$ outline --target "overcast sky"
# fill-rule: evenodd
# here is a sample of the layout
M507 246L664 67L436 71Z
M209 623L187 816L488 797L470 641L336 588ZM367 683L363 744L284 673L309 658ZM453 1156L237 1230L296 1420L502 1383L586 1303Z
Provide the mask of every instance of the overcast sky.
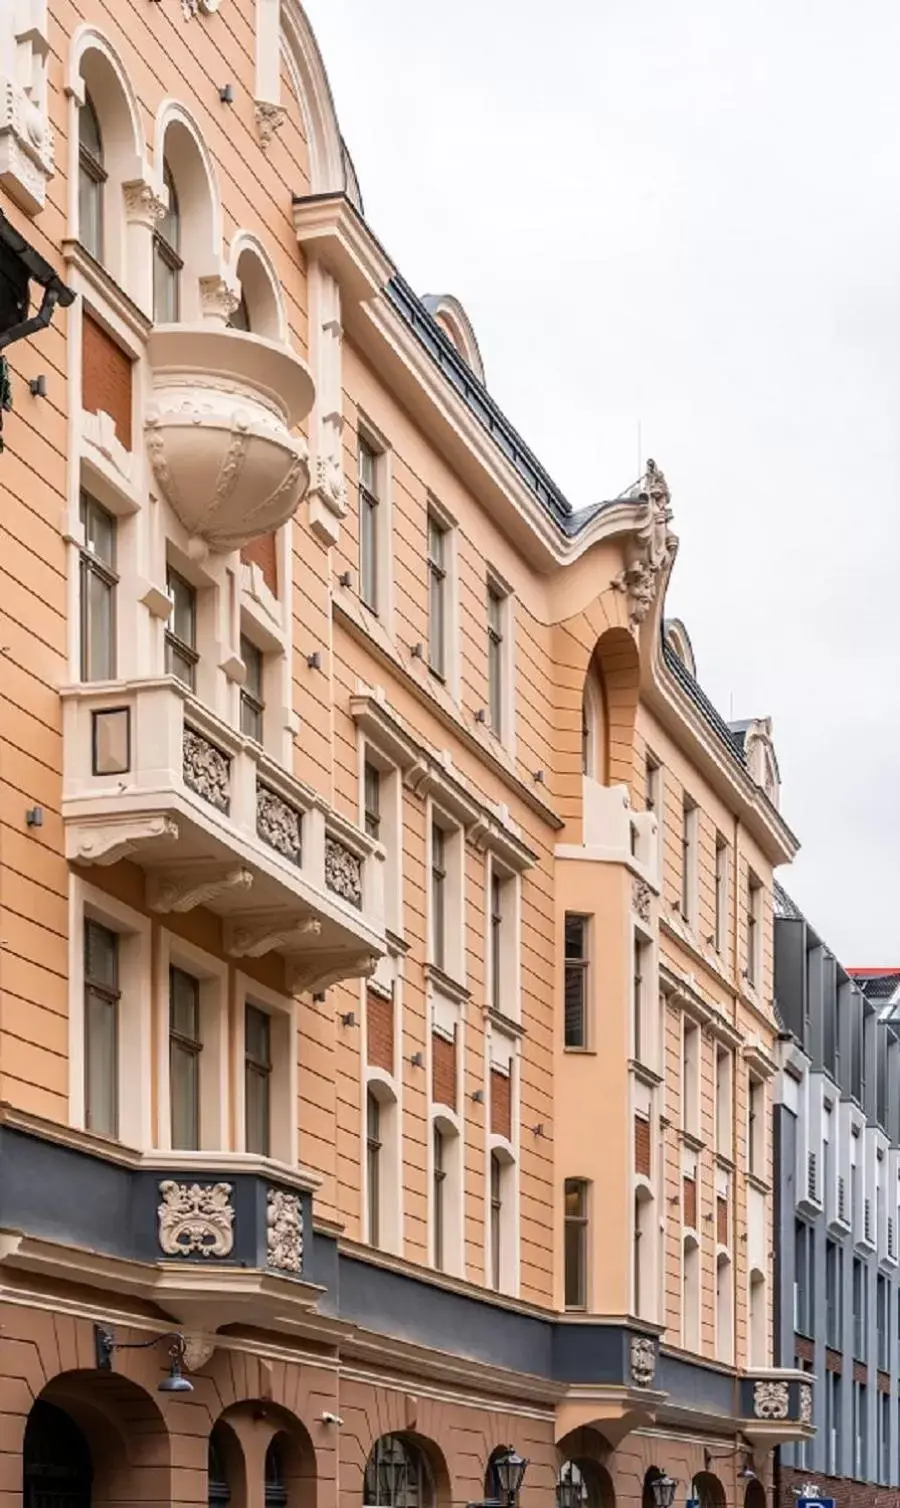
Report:
M616 494L638 474L638 437L668 475L681 545L667 604L689 626L703 686L727 717L772 714L783 782L782 811L802 842L802 855L781 878L844 964L900 964L897 865L900 830L900 604L897 584L900 525L900 6L890 0L555 0L430 0L308 0L372 228L417 291L458 295L475 324L491 392L576 507Z

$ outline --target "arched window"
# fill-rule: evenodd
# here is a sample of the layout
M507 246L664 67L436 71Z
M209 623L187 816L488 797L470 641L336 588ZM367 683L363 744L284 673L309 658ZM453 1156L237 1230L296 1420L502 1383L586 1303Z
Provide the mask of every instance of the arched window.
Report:
M265 1459L265 1508L286 1508L287 1500L287 1493L282 1453L278 1438L274 1437L268 1446Z
M89 93L85 92L84 102L79 111L78 125L79 131L79 237L82 245L99 261L103 261L103 188L107 175L104 165L103 142L98 118Z
M364 1477L363 1502L366 1508L432 1508L434 1501L433 1481L425 1456L417 1447L399 1435L387 1434L377 1440L369 1456Z
M38 1399L34 1404L28 1417L23 1444L23 1508L90 1508L93 1471L89 1447L79 1428L65 1411Z
M164 217L159 223L154 238L154 318L157 323L175 323L180 317L180 277L183 264L180 254L181 233L179 203L174 179L168 163L164 162L163 180L168 193L168 206Z
M240 289L240 305L228 322L231 328L247 331L274 340L283 340L286 334L283 306L278 286L277 274L263 247L254 241L239 251L235 270ZM242 235L236 237L237 245L241 245Z
M595 662L591 667L585 681L582 704L582 774L606 786L609 778L608 759L608 723L604 682Z
M644 1183L636 1188L634 1198L634 1215L633 1254L634 1262L633 1281L634 1293L633 1297L634 1313L637 1317L648 1319L653 1317L655 1309L655 1277L654 1202L651 1191Z
M716 1354L719 1361L729 1364L733 1361L733 1279L731 1262L726 1255L720 1254L717 1259L716 1268Z
M613 1508L615 1498L611 1480L605 1469L592 1459L578 1459L562 1461L557 1474L556 1500L560 1508Z
M210 1436L208 1446L208 1500L209 1508L226 1508L230 1501L231 1493L223 1444L222 1432L219 1426L215 1426Z
M753 1269L750 1274L749 1295L749 1362L751 1366L758 1367L767 1365L767 1324L766 1301L766 1282L764 1274L758 1269Z
M682 1313L682 1342L685 1349L698 1352L700 1344L700 1256L699 1245L694 1237L686 1235L683 1244L683 1290Z
M381 1104L375 1093L370 1089L367 1094L366 1134L367 1144L368 1242L374 1246L378 1246L381 1232L381 1170L383 1146L381 1132Z

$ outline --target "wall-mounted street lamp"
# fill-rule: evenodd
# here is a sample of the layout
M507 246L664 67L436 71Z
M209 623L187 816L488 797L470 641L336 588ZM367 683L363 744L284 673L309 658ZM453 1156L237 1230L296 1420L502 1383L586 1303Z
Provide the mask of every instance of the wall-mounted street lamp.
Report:
M171 1332L153 1337L145 1342L123 1343L117 1341L112 1332L96 1324L94 1330L96 1366L100 1371L111 1371L113 1353L117 1350L145 1349L163 1342L168 1343L168 1353L170 1362L169 1375L158 1384L158 1391L166 1393L187 1393L193 1391L193 1385L182 1373L186 1348L185 1336L178 1332Z
M19 233L0 210L0 352L9 345L50 325L56 306L66 307L74 301L75 293L62 282L52 267ZM44 290L39 312L29 317L30 297L30 284L33 280Z
M655 1508L671 1508L677 1486L677 1480L664 1473L652 1479L651 1486Z
M512 1445L492 1457L490 1464L491 1472L496 1483L498 1494L497 1498L478 1503L467 1504L467 1508L517 1508L518 1499L529 1462L518 1454Z

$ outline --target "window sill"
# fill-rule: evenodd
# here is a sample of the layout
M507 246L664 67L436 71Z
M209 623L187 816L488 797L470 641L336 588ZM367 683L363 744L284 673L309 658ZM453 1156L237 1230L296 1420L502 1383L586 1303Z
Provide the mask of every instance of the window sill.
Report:
M424 967L424 976L427 982L431 982L444 994L461 1005L471 999L471 993L464 984L458 981L439 966L432 962L427 962Z
M484 1013L485 1018L508 1034L517 1038L522 1038L526 1035L524 1025L491 1006L484 1006Z

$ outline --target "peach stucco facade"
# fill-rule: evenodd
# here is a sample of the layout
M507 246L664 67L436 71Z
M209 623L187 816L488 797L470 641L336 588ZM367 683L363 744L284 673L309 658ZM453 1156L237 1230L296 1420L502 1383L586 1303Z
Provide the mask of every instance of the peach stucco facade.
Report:
M773 1444L808 1431L809 1380L771 1370L772 873L796 848L778 809L777 768L765 719L729 730L701 694L684 626L664 619L675 548L668 483L651 461L639 484L579 515L491 402L474 333L455 299L417 299L368 225L315 40L297 0L21 1L0 11L0 231L12 266L20 235L71 292L47 327L7 346L13 396L0 463L0 1138L0 1167L20 1168L0 1197L0 1426L5 1495L30 1501L38 1422L67 1416L86 1443L97 1501L445 1505L491 1497L490 1455L511 1442L530 1462L523 1498L548 1505L576 1462L582 1500L647 1504L653 1474L670 1473L681 1495L761 1506ZM192 1394L156 1393L166 1348L123 1349L171 1330L184 1334ZM365 1466L385 1438L406 1452L403 1484ZM115 1332L112 1370L97 1366L94 1325Z

